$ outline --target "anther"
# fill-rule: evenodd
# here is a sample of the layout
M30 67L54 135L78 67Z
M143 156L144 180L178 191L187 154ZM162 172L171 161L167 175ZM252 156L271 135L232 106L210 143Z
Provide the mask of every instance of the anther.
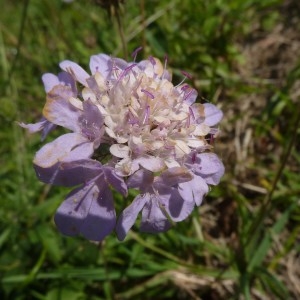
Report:
M165 54L164 61L164 69L168 68L167 67L168 61L168 56L169 55Z
M191 79L192 79L192 75L185 71L181 71L181 72L186 78Z
M137 64L135 63L131 65L123 70L120 75L118 79L118 82L124 78Z
M185 90L189 89L189 85L187 84L186 84L185 85L181 87L182 92L183 91L187 91Z
M145 93L149 98L154 99L154 95L148 91L147 90L141 89L141 92Z
M192 75L185 71L181 71L181 72L184 76L184 77L180 83L176 85L176 87L180 86L186 79L186 78L191 79L192 77Z
M164 64L164 68L162 73L161 78L163 78L166 71L167 70L168 58L167 54L165 54Z
M144 48L140 46L141 47L139 47L133 51L132 55L131 56L133 57L133 61L135 62L138 52L139 52Z
M189 107L189 112L193 119L194 120L195 120L195 116L193 111L191 107Z
M155 59L151 56L149 56L149 60L153 66L156 64L156 63Z

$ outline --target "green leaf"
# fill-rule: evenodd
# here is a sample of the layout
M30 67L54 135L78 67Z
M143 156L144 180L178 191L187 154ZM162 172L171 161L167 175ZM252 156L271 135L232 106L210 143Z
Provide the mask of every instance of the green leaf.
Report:
M46 295L45 300L62 300L69 299L76 300L83 299L85 298L84 294L80 291L75 291L66 287L62 288L56 288L49 291Z
M288 220L291 213L296 206L294 202L280 217L277 221L271 228L270 230L265 233L263 238L261 242L255 247L253 247L254 251L253 255L248 264L247 269L249 273L252 273L255 268L261 266L262 263L266 256L268 251L272 245L272 236L280 233L284 227Z
M280 299L284 300L292 298L283 282L279 280L278 279L275 275L271 273L267 270L263 268L259 268L257 275L257 276L262 284L276 296Z
M54 263L58 263L61 259L63 254L59 240L59 236L57 232L55 233L51 227L50 228L50 224L44 224L46 225L41 225L36 229L39 237L44 247L47 252L48 256Z

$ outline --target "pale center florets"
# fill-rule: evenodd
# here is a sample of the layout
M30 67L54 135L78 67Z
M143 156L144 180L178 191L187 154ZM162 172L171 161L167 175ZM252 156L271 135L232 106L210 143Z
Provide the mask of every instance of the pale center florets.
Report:
M85 88L82 94L85 100L90 99L97 105L104 118L105 131L110 140L110 151L113 156L119 159L119 170L124 175L128 175L134 171L131 166L134 159L147 155L162 159L162 170L168 163L172 165L191 151L191 147L199 147L205 144L204 136L208 133L205 129L202 133L192 121L194 117L187 99L194 90L185 83L175 87L164 75L166 71L158 60L151 58L142 66L134 64L122 70L113 65L110 78L105 81L100 73L96 72L94 76L94 84L89 88Z

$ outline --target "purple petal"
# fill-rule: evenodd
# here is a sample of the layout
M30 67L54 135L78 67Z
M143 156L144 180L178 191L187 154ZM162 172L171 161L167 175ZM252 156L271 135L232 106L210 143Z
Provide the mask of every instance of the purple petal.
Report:
M154 178L153 173L149 171L144 169L140 169L130 176L127 182L127 186L130 188L135 188L145 192L149 189L149 186L152 186Z
M116 223L116 215L114 207L113 198L112 194L108 186L102 182L102 184L94 190L93 198L97 192L99 197L92 202L90 208L89 213L82 225L80 232L86 238L90 240L97 241L101 241L114 230Z
M45 90L47 93L52 90L53 87L60 84L59 78L55 75L51 73L45 73L44 75L43 73L42 79L44 86Z
M45 125L48 121L44 118L43 118L38 122L36 123L26 124L22 122L18 122L18 125L28 130L30 134L31 133L35 133L42 130L45 126Z
M116 231L118 239L122 241L126 236L128 232L135 222L138 215L148 201L150 201L150 197L149 193L144 195L138 195L133 201L120 215L118 219L116 227Z
M91 77L87 79L87 82L88 86L93 92L97 98L100 98L101 96L101 91L95 78L96 77Z
M101 139L102 135L104 134L103 123L103 118L101 113L96 105L91 102L91 100L88 100L83 102L83 112L81 116L79 117L78 121L80 124L81 129L83 134L90 140Z
M161 77L163 79L167 79L165 80L171 81L172 79L172 74L167 70L165 68Z
M158 204L162 211L166 213L173 221L178 222L183 220L187 218L191 213L194 207L194 201L184 201L179 192L177 188L169 186L168 184L164 184L155 182L152 188L156 191L154 196Z
M164 184L169 186L173 186L179 183L188 181L192 179L194 177L193 176L189 170L187 168L183 167L173 167L171 168L170 168L165 171L160 175L159 180L164 183Z
M78 119L81 113L79 109L73 106L68 100L73 94L72 90L68 87L63 87L65 86L58 85L49 92L47 96L47 101L45 105L43 110L43 114L48 120L57 125L59 125L76 132L80 132L81 130L80 123L79 125Z
M51 91L55 86L59 85L68 86L72 89L73 93L73 96L76 96L77 94L76 82L75 81L71 74L70 74L66 72L60 72L57 76L51 73L47 73L43 74L42 79L44 86L45 90L47 93Z
M198 94L196 90L192 88L188 88L185 92L183 97L185 101L188 105L192 105L195 102L198 95Z
M137 66L140 70L144 71L147 67L149 64L149 60L143 60L139 62L138 62Z
M109 56L105 54L97 54L99 55L95 55L91 56L90 61L90 69L93 75L97 72L97 71L101 73L103 77L107 79L111 79L113 68L118 68L119 70L123 70L129 65L126 61L119 58L112 58Z
M32 124L26 124L22 122L17 122L18 125L28 130L30 134L31 133L34 133L42 130L42 139L43 141L48 134L48 133L55 129L56 125L50 122L46 119L43 116L40 121L36 123Z
M74 236L81 234L87 239L95 241L101 241L106 236L112 232L115 226L116 219L112 196L111 192L107 186L101 186L101 190L94 182L86 186L78 188L71 192L63 203L59 207L54 218L56 224L59 230L64 234L70 236Z
M117 175L114 168L113 167L105 166L104 165L103 169L107 182L119 192L123 195L126 196L128 191L126 183L125 183L123 178Z
M94 151L94 145L93 143L86 140L83 142L73 147L68 155L68 156L63 159L64 162L70 162L78 160L87 159L91 157Z
M109 62L111 65L111 67L115 66L121 70L123 70L130 67L132 64L137 65L134 63L129 62L129 63L124 60L120 58L114 58L116 57L112 58L110 62Z
M73 96L76 97L77 95L77 90L76 83L74 79L71 74L70 74L66 72L60 72L58 75L58 77L59 81L65 85L70 87L73 93Z
M221 110L219 109L214 105L209 103L205 103L204 105L203 103L204 108L205 120L205 124L209 126L213 126L219 123L221 120L223 116L223 114Z
M84 159L89 158L93 153L93 144L87 141L86 138L76 133L70 133L62 135L53 141L43 146L36 154L34 160L34 164L44 168L52 167L54 165L59 162Z
M37 165L34 165L35 170L38 178L42 182L54 185L69 186L73 186L81 184L89 181L98 176L102 174L102 165L97 161L89 159L85 160L80 160L72 162L64 163L66 162L60 162L48 168L44 168Z
M204 110L204 105L199 103L195 103L191 105L190 108L191 117L192 121L198 124L203 123L205 119Z
M108 63L111 59L111 57L105 54L99 54L97 55L92 55L90 59L90 63L89 65L92 75L93 75L97 72L101 73L106 79L108 75L111 71L111 66L108 66Z
M96 200L98 195L97 187L93 184L83 187L77 188L70 193L59 207L54 217L54 220L60 232L66 235L71 236L75 236L79 234L83 223L89 212L91 205L92 201Z
M205 180L207 184L217 185L220 181L220 179L224 174L224 166L216 154L212 153L202 153L195 155L195 153L191 153L187 159L187 161L186 165L191 171L200 176Z
M56 125L52 123L47 120L45 124L42 132L42 136L41 137L42 141L46 138L49 133L55 129L57 125Z
M167 231L171 226L171 224L164 214L159 206L159 202L156 196L152 195L151 200L146 203L142 211L142 219L140 227L140 230L144 232L155 233Z
M194 175L194 178L190 181L184 183L180 183L178 186L178 190L181 196L185 201L189 202L193 202L198 206L200 205L203 199L204 195L208 193L208 186L205 181L205 180L200 177L201 176Z
M72 75L74 79L82 84L82 85L87 86L87 82L86 81L90 76L82 67L75 63L71 61L67 60L63 61L58 65L62 68L61 69L67 72Z
M165 208L169 215L172 220L176 222L179 222L187 218L192 212L194 208L194 202L188 201L184 201L177 189L174 189L169 200L168 206Z

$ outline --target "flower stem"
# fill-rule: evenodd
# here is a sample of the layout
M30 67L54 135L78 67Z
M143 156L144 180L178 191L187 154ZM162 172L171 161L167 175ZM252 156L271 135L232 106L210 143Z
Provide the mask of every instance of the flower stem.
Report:
M280 179L287 162L297 138L298 130L298 129L300 125L300 103L299 101L297 112L295 124L293 129L292 136L290 140L286 151L282 159L275 177L270 190L267 194L264 200L264 202L259 213L255 222L253 222L253 226L251 227L250 228L249 234L248 236L250 237L246 243L248 245L251 241L252 237L256 236L255 235L254 233L259 229L267 213L270 212L270 207L272 200L273 195L277 187L277 185Z
M119 12L119 8L118 7L115 11L115 15L117 23L117 25L119 33L121 40L122 47L123 49L124 59L127 60L128 58L128 53L126 41L124 32L122 24L121 17Z
M144 50L145 52L146 46L146 41L145 34L146 30L145 13L145 4L144 0L141 0L140 3L140 12L141 18L142 34L142 47Z

